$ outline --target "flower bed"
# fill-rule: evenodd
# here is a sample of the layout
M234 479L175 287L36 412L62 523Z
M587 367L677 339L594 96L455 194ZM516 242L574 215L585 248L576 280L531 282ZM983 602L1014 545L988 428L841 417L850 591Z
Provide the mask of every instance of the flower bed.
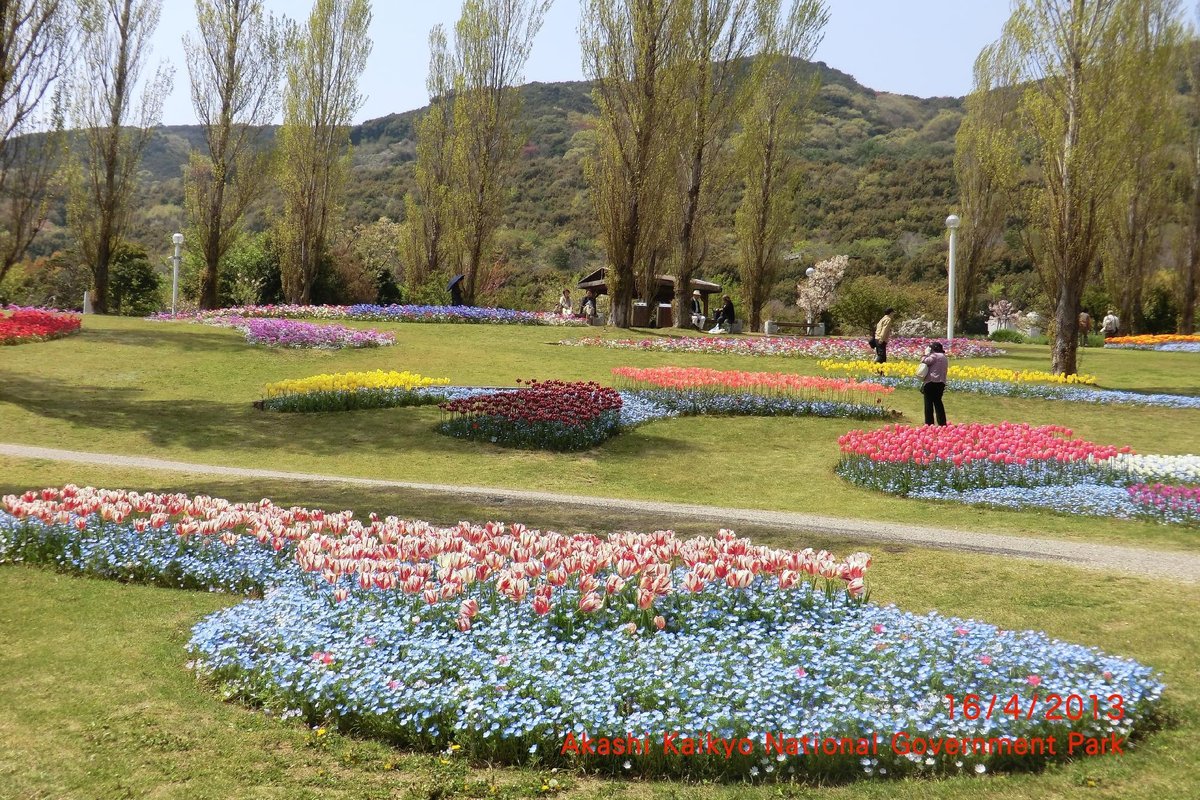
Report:
M1079 384L1094 385L1096 381L1095 375L1081 374L1057 374L1035 370L1015 370L985 366L949 364L947 378L956 380L1019 383ZM842 361L827 359L819 362L819 367L828 372L842 372L857 376L881 375L887 377L915 377L919 364L915 362L890 361L880 365L866 360Z
M1051 400L1056 401L1105 405L1124 405L1186 409L1200 409L1200 396L1159 393L1144 393L1079 386L975 380L958 380L952 379L947 382L947 393L963 392L993 396ZM922 382L917 378L885 377L873 379L878 383L889 386L919 389Z
M230 696L292 716L431 751L456 748L475 760L520 764L535 755L542 764L616 773L729 780L930 776L1040 767L1050 756L1012 756L1003 739L1128 736L1151 729L1164 684L1149 667L1084 646L931 613L920 616L866 602L864 581L870 558L759 547L730 533L684 541L669 533L566 536L495 524L440 528L390 517L359 521L349 512L334 513L177 495L148 495L67 487L6 497L0 520L0 561L37 561L70 571L157 583L263 592L264 597L213 613L195 626L189 646L196 670ZM648 752L619 756L570 752L570 742L591 736L648 740ZM904 751L911 740L948 738L972 741L965 753L916 754ZM749 739L751 751L688 756L675 751L711 737L727 742ZM880 739L877 752L807 753L813 742ZM1046 717L1053 696L1090 698L1085 712ZM999 698L994 713L969 713L979 696ZM1044 704L1028 711L1034 693Z
M376 370L369 372L355 372L319 375L301 379L283 381L267 384L264 389L265 396L261 406L267 410L294 412L317 412L383 408L436 403L442 399L437 396L415 391L420 388L447 385L450 379L425 377L415 373Z
M480 439L504 446L569 451L589 449L619 432L622 398L616 391L591 382L529 381L525 388L453 400L439 405L449 416L437 428L438 432L458 438Z
M459 306L357 304L349 306L252 305L177 315L166 313L155 315L150 319L162 320L203 321L230 316L243 317L286 319L362 320L396 322L414 322L537 325L566 326L586 326L586 320L562 316L549 312L535 312L483 307Z
M1135 456L1128 447L1119 448L1070 438L1073 432L1060 426L1034 426L1004 422L996 425L975 424L943 426L889 426L871 431L854 430L839 438L842 455L836 473L859 486L908 497L1016 507L1045 507L1067 512L1124 518L1149 517L1165 522L1200 525L1200 504L1196 490L1185 486L1145 488L1145 477L1160 476L1185 482L1193 479L1196 456Z
M1197 524L1200 520L1200 487L1165 485L1160 483L1152 484L1139 484L1127 487L1129 498L1137 506L1149 515L1155 516L1168 523Z
M861 339L829 338L771 337L737 338L730 337L664 337L637 340L590 337L560 341L564 345L644 350L650 351L759 356L805 357L851 359L875 352ZM934 341L942 342L947 353L959 358L967 358L1004 355L1005 351L988 341L957 338L952 341L944 339L909 338L891 340L888 345L889 357L912 358L922 354L926 345Z
M78 333L81 329L81 315L52 309L9 307L6 313L0 313L0 345L12 345L51 340Z
M889 493L908 494L915 488L962 491L987 487L1069 484L1082 477L1090 477L1104 470L1098 465L1130 449L1098 445L1070 437L1073 432L1062 426L1037 426L1006 422L998 424L971 424L940 426L892 425L870 431L855 430L841 436L838 441L843 455L837 472L857 484Z
M327 324L323 325L282 319L252 319L243 320L233 325L243 330L249 343L283 348L334 349L388 346L395 343L394 334L372 330L351 329L343 326Z
M701 368L662 367L642 369L630 367L613 368L613 374L631 384L631 392L685 415L713 414L770 416L805 415L870 419L888 417L890 413L883 405L883 398L895 391L890 387L856 381L779 373L724 371Z
M1143 335L1119 337L1111 337L1105 340L1104 348L1117 349L1153 350L1182 352L1200 352L1200 335L1184 334L1161 334L1157 335Z

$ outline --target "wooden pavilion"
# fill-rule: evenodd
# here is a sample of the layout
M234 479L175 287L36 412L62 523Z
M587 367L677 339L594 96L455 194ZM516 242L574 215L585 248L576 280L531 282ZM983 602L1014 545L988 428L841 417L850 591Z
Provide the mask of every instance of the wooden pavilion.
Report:
M676 279L673 275L660 274L656 276L657 284L655 297L648 299L636 295L635 299L647 303L645 313L649 317L650 302L655 305L674 304ZM596 296L607 295L608 291L606 278L607 268L600 268L579 281L577 288L583 290L591 289ZM690 282L691 290L700 292L704 316L709 317L709 304L711 295L722 293L722 285L694 278ZM638 309L635 305L633 323L635 327L641 327L647 324L647 320L641 320L640 326Z

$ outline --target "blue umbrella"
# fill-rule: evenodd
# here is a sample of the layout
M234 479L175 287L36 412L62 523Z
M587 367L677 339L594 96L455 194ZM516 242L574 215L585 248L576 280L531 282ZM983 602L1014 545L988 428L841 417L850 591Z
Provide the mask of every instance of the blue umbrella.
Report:
M447 291L451 291L455 286L463 281L466 276L462 274L458 274L452 278L447 286Z

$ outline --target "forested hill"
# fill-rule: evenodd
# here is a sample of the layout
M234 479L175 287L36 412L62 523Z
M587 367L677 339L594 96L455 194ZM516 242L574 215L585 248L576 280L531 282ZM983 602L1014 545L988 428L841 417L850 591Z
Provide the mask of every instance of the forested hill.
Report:
M852 255L855 272L882 272L896 279L929 281L943 269L942 219L953 209L955 190L952 167L955 135L963 112L961 98L923 99L874 91L825 64L797 64L797 88L806 72L819 71L821 86L801 152L807 167L799 201L794 243L806 263L838 251ZM600 256L594 244L593 215L583 178L582 161L588 150L595 110L588 82L531 83L522 88L522 122L528 134L508 209L503 242L513 265L524 270L578 273L598 263ZM371 120L352 128L353 170L345 205L348 224L403 217L403 197L411 185L415 153L414 124L423 111L419 109ZM143 160L143 183L131 236L154 252L181 223L182 171L190 148L204 146L199 126L163 127L148 148ZM729 236L736 196L723 200L712 257L706 271L716 276L735 274L734 250ZM61 249L70 240L54 225L35 250ZM259 212L249 223L261 228L267 216Z

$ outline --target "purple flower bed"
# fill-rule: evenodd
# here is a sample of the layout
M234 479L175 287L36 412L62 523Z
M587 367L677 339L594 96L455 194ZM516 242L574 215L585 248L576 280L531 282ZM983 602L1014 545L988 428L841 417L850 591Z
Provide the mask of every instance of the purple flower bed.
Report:
M796 357L833 358L851 359L869 356L874 359L874 350L867 345L865 338L814 338L770 337L752 338L730 337L700 337L633 339L605 339L597 337L587 337L564 341L559 344L668 352ZM966 358L1004 355L1005 351L988 341L957 338L953 340L920 338L896 338L888 342L888 356L895 358L915 358L923 355L925 346L931 342L941 342L948 353L957 358Z
M246 319L234 324L245 331L248 343L287 348L335 349L349 347L374 347L392 345L395 341L394 334L370 330L358 330L330 324L323 325L282 319Z
M1142 512L1159 518L1163 521L1195 525L1200 524L1200 487L1157 484L1137 484L1127 487L1129 498Z
M484 307L428 305L397 305L357 304L349 306L324 306L282 305L248 306L214 310L173 316L168 313L154 315L150 319L162 321L174 320L207 322L234 317L286 319L359 320L397 322L460 323L572 326L586 326L586 320L545 312L536 312Z

